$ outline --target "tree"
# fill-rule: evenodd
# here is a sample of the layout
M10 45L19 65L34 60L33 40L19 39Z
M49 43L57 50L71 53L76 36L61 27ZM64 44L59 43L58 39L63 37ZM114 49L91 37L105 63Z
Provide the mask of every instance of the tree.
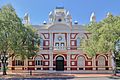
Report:
M34 38L36 39L37 37L35 34L35 30L31 29L33 28L29 26L31 25L26 25L22 24L22 21L21 20L17 15L14 8L9 4L8 5L2 6L0 10L0 58L2 62L3 66L3 75L6 75L6 66L7 66L6 62L8 59L9 58L13 56L18 55L23 59L25 59L25 57L30 57L31 55L35 55L35 50L39 49L34 46L32 46Z
M87 31L89 31L91 33L89 39L88 39L84 41L83 42L82 46L84 51L88 53L91 56L93 56L97 54L97 53L106 54L104 53L109 53L113 55L115 66L116 66L116 54L117 56L116 52L117 54L116 48L116 44L120 39L120 16L114 16L110 14L108 17L97 23L98 22L91 22L91 23L87 25ZM116 67L114 69L114 75L116 75Z

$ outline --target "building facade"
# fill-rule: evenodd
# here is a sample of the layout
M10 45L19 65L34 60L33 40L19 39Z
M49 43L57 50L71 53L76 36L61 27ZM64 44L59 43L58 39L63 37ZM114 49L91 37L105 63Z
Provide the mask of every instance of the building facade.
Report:
M40 49L37 55L30 59L27 59L23 61L20 60L19 56L16 56L12 58L8 61L8 65L12 67L9 68L12 70L29 70L42 71L46 70L53 71L70 71L87 72L103 72L103 71L107 72L111 72L112 70L112 59L111 54L98 54L92 58L87 55L87 53L83 52L80 47L81 41L81 39L88 39L90 33L86 31L84 25L80 25L76 20L73 24L72 21L72 17L70 13L63 7L56 7L56 9L55 9L49 13L49 22L45 22L45 20L42 25L33 25L33 27L37 29L38 34L40 37L40 42L39 49ZM95 20L95 15L93 12L90 21ZM26 23L30 22L26 20Z

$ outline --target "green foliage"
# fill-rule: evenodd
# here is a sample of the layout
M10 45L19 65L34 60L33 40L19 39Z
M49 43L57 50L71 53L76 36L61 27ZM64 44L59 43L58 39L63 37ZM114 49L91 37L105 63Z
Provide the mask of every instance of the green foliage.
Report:
M35 45L33 45L33 41L35 41L37 45L38 36L35 35L35 31L30 25L26 25L22 24L22 21L21 20L17 15L14 8L9 4L4 6L0 9L0 57L3 67L3 75L6 75L6 63L7 59L13 56L19 56L23 61L26 58L32 57L32 56L36 55L37 50L40 49ZM1 59L1 55L3 56ZM8 55L8 57L5 56Z
M0 13L0 54L3 54L3 52L6 52L7 55L9 52L10 56L9 57L13 56L18 55L22 57L22 59L26 59L24 58L32 56L36 54L36 50L38 50L38 47L37 46L33 46L33 41L37 39L39 37L35 35L35 31L30 25L26 25L22 24L22 21L21 20L17 15L14 8L9 4L7 5L6 5L2 7L1 6Z
M86 52L91 56L93 56L97 53L105 53L110 52L115 50L116 43L120 38L120 16L114 16L110 15L110 16L97 23L98 22L93 22L87 25L87 31L89 31L91 33L89 39L87 39L87 40L83 42L82 46L84 51Z

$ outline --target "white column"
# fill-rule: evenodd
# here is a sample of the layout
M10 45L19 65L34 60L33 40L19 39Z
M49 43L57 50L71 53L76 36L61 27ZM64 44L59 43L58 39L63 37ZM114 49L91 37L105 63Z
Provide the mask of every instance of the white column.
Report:
M48 69L53 70L52 66L53 68L53 35L54 34L50 33L50 49L49 53L50 59L49 58L50 63L49 67L51 68Z
M27 57L24 61L24 66L28 66L28 60ZM25 70L25 67L24 68Z
M67 67L70 67L70 52L68 52L67 55ZM70 68L67 68L67 70L70 70Z
M68 33L67 36L67 49L70 49L70 33Z
M49 62L50 60L50 65L49 66L50 68L48 69L53 70L53 52L51 51L49 55L50 57Z
M111 66L111 54L108 54L108 66ZM109 69L111 69L110 67Z
M95 65L96 67L96 62L95 55L92 60L92 66L94 67L93 70L96 70Z
M114 58L115 56L112 52L111 57L111 64L113 71L115 69L115 65Z
M53 47L53 35L54 34L50 33L50 40L49 38L50 42L50 49L54 48Z
M11 57L9 58L8 59L8 66L12 66L12 57ZM1 68L2 66L2 61L1 63ZM12 69L10 68L9 68L10 70Z
M9 58L8 59L8 66L12 66L12 57L11 57Z

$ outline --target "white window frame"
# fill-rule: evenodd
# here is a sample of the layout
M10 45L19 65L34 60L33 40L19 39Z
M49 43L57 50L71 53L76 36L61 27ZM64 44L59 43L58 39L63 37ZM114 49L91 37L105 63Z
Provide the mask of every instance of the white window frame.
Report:
M24 65L24 61L19 60L15 60L15 66L23 66Z

